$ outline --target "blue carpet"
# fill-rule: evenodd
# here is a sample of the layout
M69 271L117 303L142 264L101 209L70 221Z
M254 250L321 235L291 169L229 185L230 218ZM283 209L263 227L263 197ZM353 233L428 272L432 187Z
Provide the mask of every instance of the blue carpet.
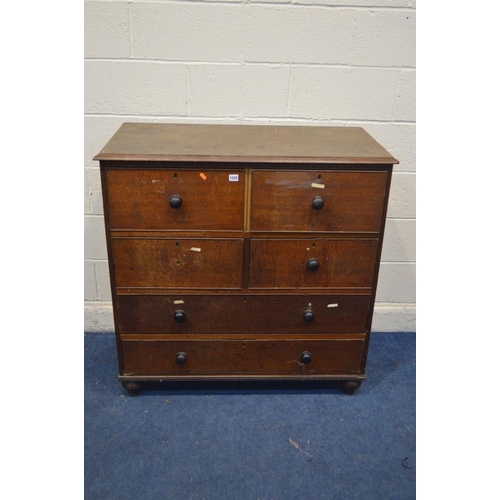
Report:
M283 383L188 383L171 385L161 384L142 391L138 397L130 397L118 381L114 335L87 333L85 339L85 500L118 499L148 500L152 499L257 500L331 499L350 500L363 499L403 500L415 498L415 441L415 333L372 333L367 368L367 379L352 397L344 395L340 387L332 383L287 382Z

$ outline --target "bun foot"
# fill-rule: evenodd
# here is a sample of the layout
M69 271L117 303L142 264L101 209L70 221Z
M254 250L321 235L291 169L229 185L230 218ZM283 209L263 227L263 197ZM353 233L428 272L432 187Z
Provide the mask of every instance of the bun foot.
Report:
M355 391L356 390L360 387L362 382L360 381L343 381L342 384L343 389L345 394L348 395L353 395Z
M126 389L131 397L137 396L139 393L141 388L141 384L137 382L121 382L123 387Z

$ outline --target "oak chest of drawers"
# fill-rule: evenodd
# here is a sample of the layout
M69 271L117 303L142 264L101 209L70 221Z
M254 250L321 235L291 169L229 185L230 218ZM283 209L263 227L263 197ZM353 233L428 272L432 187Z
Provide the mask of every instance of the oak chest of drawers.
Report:
M149 381L255 379L324 379L341 381L345 392L352 395L364 378L392 168L397 161L361 128L226 125L158 124L124 123L96 158L100 163L120 381L132 396L138 393L142 383Z

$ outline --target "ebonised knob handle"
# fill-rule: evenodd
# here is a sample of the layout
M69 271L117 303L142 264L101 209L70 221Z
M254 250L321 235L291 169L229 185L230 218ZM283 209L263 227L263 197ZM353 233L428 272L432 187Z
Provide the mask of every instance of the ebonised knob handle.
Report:
M324 206L324 200L320 197L322 196L315 196L313 199L312 204L312 208L316 210L319 210L323 208Z
M174 195L170 198L169 203L171 207L171 208L176 209L180 208L182 204L182 199L181 197L177 195Z
M305 322L309 323L313 321L314 319L314 314L312 310L306 310L303 314L303 318Z
M311 363L312 359L312 356L310 352L306 351L301 354L300 359L303 364L307 364Z
M185 320L186 316L185 312L181 310L176 310L174 313L174 321L178 323L181 323Z
M319 268L319 263L317 259L313 258L312 258L307 261L307 268L311 271L317 271Z
M183 352L180 352L176 354L176 362L177 364L182 365L186 363L187 359L187 354Z

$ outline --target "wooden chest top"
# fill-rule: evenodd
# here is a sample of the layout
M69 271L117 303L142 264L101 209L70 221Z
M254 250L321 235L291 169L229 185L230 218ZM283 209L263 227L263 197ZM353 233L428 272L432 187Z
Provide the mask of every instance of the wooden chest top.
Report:
M200 161L272 163L316 163L339 164L395 164L399 162L360 127L279 126L267 125L229 125L130 123L124 123L102 150L95 156L93 160L140 161Z

